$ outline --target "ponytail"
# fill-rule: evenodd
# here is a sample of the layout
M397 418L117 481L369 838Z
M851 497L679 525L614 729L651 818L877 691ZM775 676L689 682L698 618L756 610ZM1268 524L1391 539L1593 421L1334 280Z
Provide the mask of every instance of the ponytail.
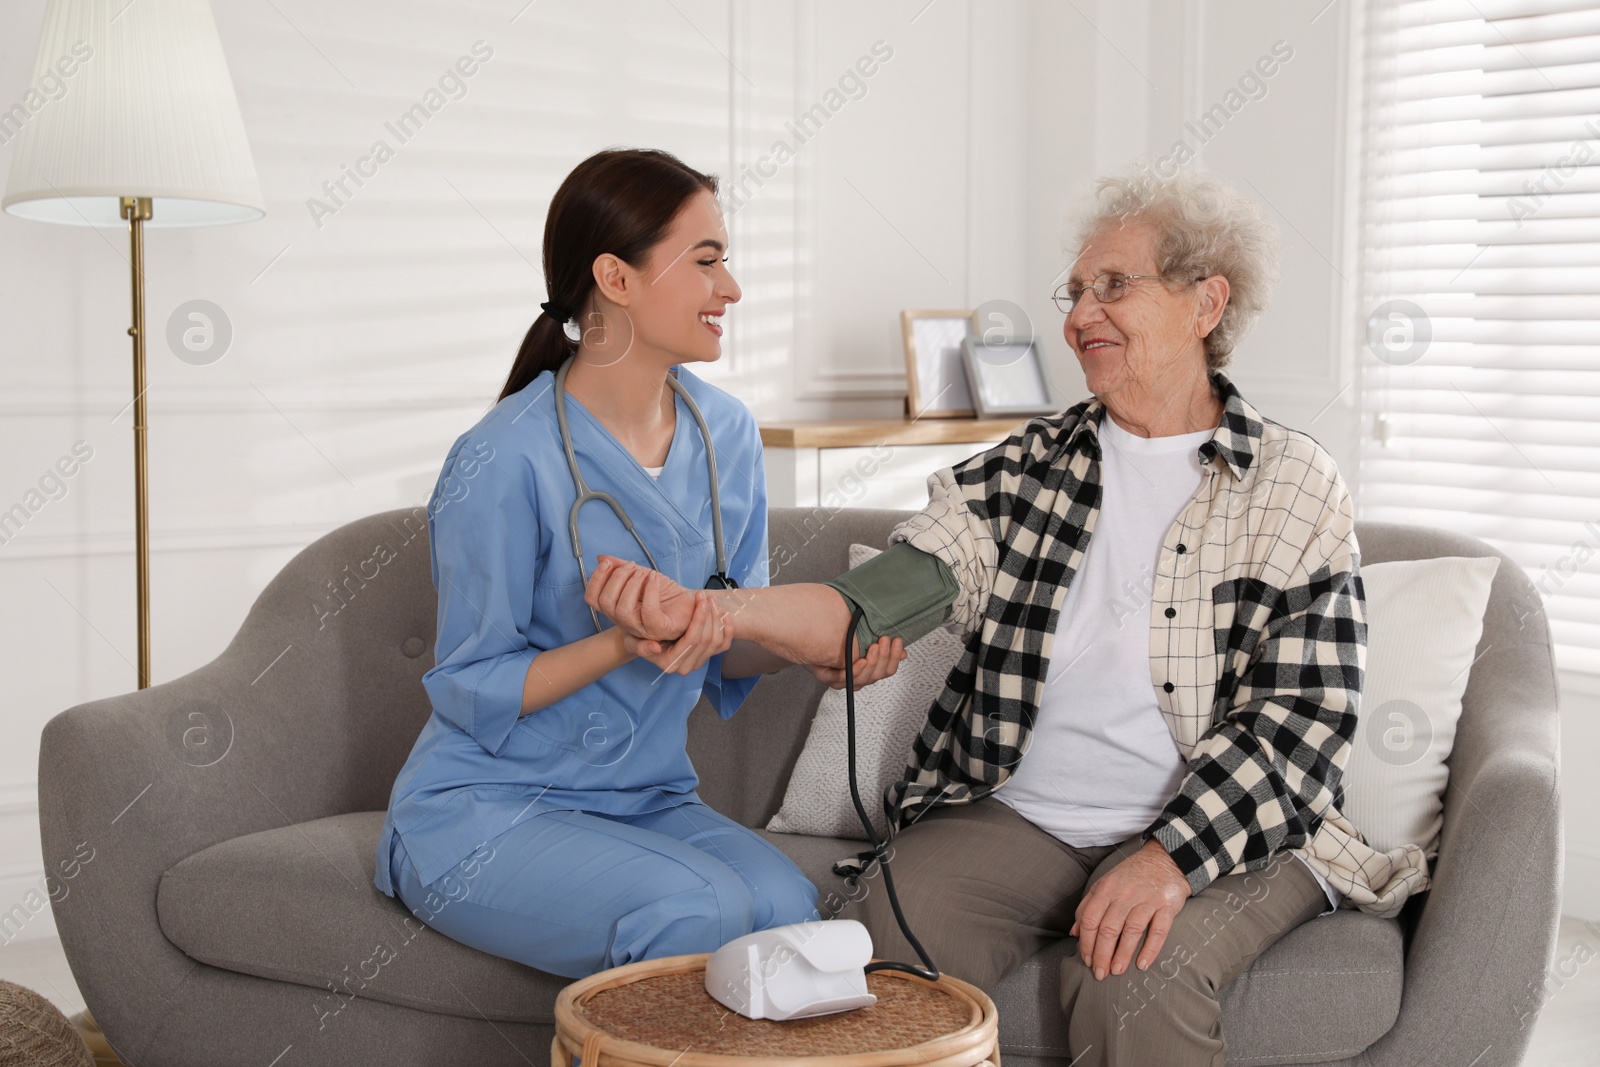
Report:
M562 324L549 315L541 313L537 316L524 337L506 383L497 399L501 400L523 388L541 373L547 370L554 374L579 346L566 336Z
M542 263L550 306L571 319L582 321L594 293L593 262L608 252L635 267L642 267L654 246L664 239L679 211L701 190L717 193L717 178L694 170L669 153L652 149L618 149L599 152L580 163L565 179L550 202L544 233ZM541 311L527 331L498 400L518 392L546 370L554 374L579 346L565 335L563 321Z

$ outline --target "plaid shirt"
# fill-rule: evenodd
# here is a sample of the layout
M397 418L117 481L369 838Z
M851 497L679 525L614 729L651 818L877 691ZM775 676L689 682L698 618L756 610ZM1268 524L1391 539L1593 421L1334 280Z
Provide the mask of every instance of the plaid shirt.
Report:
M1219 876L1263 869L1281 849L1300 855L1344 895L1343 905L1387 918L1429 884L1426 857L1416 844L1377 852L1341 812L1342 778L1357 720L1366 659L1366 625L1352 502L1333 460L1314 438L1262 417L1224 374L1212 370L1213 388L1226 407L1214 435L1199 447L1205 480L1168 531L1160 552L1151 599L1150 666L1155 699L1188 767L1179 790L1141 837L1160 841L1197 894ZM1001 788L1027 748L1047 672L1059 609L1088 547L1101 504L1099 427L1106 407L1092 397L1057 416L1031 419L1003 443L928 477L930 503L889 536L941 559L961 585L946 621L967 634L966 646L914 744L911 763L883 795L891 835L936 804L973 802ZM869 851L834 868L845 875L870 865Z

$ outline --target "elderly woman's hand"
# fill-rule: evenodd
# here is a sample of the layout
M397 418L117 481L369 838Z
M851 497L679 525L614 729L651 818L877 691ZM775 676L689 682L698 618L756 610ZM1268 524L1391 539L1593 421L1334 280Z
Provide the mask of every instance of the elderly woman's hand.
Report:
M858 691L863 687L893 675L897 670L899 663L907 657L902 639L883 636L871 645L864 656L856 660L852 666L854 686L852 691ZM837 690L845 687L845 672L843 668L826 665L807 664L807 669L831 688Z
M1136 965L1144 970L1157 959L1175 917L1191 893L1191 887L1165 848L1152 837L1139 851L1117 863L1090 888L1078 905L1069 935L1079 937L1079 954L1085 964L1092 967L1097 981L1108 973L1123 974L1146 928L1150 931Z
M724 613L709 592L690 592L691 616L688 624L677 639L669 641L640 638L624 629L622 639L625 650L630 654L646 659L666 673L689 675L703 667L711 657L727 651L732 643L734 628L731 615Z
M631 637L657 642L669 642L679 638L689 625L695 609L695 591L688 590L658 571L610 555L601 555L584 591L585 602L606 616Z

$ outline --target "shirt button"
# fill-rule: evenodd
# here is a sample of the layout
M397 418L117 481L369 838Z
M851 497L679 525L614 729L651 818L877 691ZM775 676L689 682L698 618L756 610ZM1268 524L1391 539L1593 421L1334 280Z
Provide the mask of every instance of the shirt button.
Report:
M1165 691L1170 693L1175 689L1174 685L1170 682L1166 682L1163 687Z
M1176 547L1176 551L1181 554L1187 551L1186 545L1180 542Z
M1176 613L1174 608L1169 607L1165 609L1165 617L1170 618L1168 619L1175 617Z

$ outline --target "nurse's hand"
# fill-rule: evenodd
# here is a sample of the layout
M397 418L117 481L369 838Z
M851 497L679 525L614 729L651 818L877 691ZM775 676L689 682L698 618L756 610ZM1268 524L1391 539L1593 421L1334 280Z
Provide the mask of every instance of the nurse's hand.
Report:
M853 669L854 691L894 674L900 664L907 656L902 639L883 636L871 645L865 655L854 662ZM813 675L833 689L842 689L846 685L844 668L823 665L807 664L807 668Z
M664 642L635 636L623 629L623 647L630 653L650 661L664 672L687 675L699 670L713 656L728 650L732 643L734 626L731 615L721 610L713 597L703 591L692 592L693 609L688 626L678 639Z
M660 572L614 556L600 555L585 590L585 602L608 617L622 630L634 637L659 642L674 641L684 634L694 613L696 591L686 589Z

